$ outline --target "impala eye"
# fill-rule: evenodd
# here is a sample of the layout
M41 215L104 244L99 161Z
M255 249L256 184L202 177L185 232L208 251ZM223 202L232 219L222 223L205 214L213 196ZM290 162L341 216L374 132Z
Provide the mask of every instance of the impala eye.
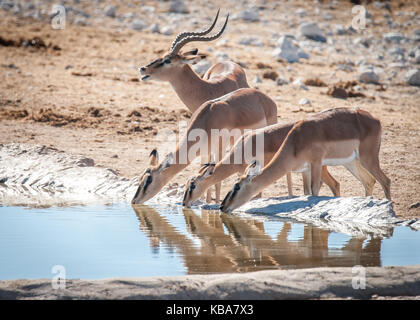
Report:
M152 177L149 175L146 180L146 184L148 184L152 183Z
M234 186L234 191L238 191L240 188L239 182L238 184L237 182Z
M172 61L168 58L165 58L163 61L163 63L168 64L172 63L170 62Z
M193 190L196 188L196 185L193 183L190 184L190 189Z

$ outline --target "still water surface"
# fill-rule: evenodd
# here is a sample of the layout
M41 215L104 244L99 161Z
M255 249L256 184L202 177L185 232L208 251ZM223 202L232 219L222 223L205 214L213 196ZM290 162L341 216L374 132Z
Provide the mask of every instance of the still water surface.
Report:
M356 265L373 266L408 265L420 264L420 233L405 227L390 228L386 237L371 236L353 237L305 224L277 218L247 218L210 211L184 209L178 206L165 206L157 207L139 206L134 208L126 204L116 204L109 206L91 206L40 208L0 207L0 280L23 278L53 278L52 267L56 265L65 266L66 278L96 279L118 277L166 276L226 272L244 272L268 269L332 266L352 266Z

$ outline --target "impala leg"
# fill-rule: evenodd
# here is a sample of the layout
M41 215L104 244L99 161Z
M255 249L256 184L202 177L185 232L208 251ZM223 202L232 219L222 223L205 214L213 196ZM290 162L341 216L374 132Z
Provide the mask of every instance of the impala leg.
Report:
M344 165L349 172L356 178L361 182L364 187L365 191L365 196L371 196L373 192L374 185L376 181L366 169L361 165L359 160L355 159L355 160L351 162Z
M304 189L304 195L310 195L311 193L311 177L310 170L302 172L303 185Z
M327 168L327 166L322 166L321 177L323 182L325 182L331 190L333 194L335 197L339 197L340 195L340 183L332 177Z
M321 185L321 178L322 168L321 161L319 161L311 163L311 185L312 195L317 196L318 196Z
M262 198L262 192L258 193L256 196L255 195L253 199L257 199Z
M291 172L288 172L286 176L287 180L288 194L289 196L293 196L293 184L291 176Z
M389 178L385 174L380 167L379 159L379 155L380 137L368 137L359 147L360 162L365 169L380 183L387 199L391 200L390 184L391 182Z
M216 199L216 203L219 204L220 202L220 198L221 186L221 182L220 182L215 185Z

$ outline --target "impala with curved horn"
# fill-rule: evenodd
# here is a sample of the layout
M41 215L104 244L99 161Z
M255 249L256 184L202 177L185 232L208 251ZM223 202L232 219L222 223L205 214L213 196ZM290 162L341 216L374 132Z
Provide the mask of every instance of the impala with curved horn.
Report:
M322 165L344 165L357 159L366 170L380 183L387 198L391 201L390 180L380 168L379 155L381 140L381 123L369 113L360 109L354 110L346 108L338 108L324 111L312 117L295 124L288 134L282 145L269 163L261 171L261 165L256 161L248 166L245 173L226 196L220 208L221 212L230 212L247 202L256 194L290 171L307 172L310 178L311 194L317 196L321 185L321 171Z
M150 155L150 166L140 178L138 189L132 201L133 204L141 204L154 196L179 172L188 166L195 157L203 156L202 151L206 151L205 158L213 151L216 159L223 158L224 146L219 140L223 139L236 140L247 130L261 128L267 125L277 123L277 107L273 100L258 90L250 88L242 88L216 99L206 102L194 113L186 133L177 146L175 152L170 154L159 164L158 153L155 149ZM220 182L216 187L216 199L220 194ZM202 132L197 143L195 137L195 132ZM240 133L236 138L230 134L234 130ZM218 130L220 135L213 135L214 130ZM179 159L185 159L182 163Z
M187 44L193 42L205 42L212 41L220 37L224 32L228 22L228 14L222 28L214 36L205 36L212 31L216 24L219 14L219 10L212 24L207 30L199 32L183 32L178 35L173 42L168 53L145 66L138 68L143 81L149 80L168 81L174 89L181 100L193 114L204 102L205 102L222 96L237 89L249 87L244 70L236 63L229 61L217 63L207 70L202 79L188 64L192 64L206 56L198 54L198 48L181 53L180 50Z
M196 176L190 178L185 187L185 191L183 201L184 206L190 207L193 202L200 198L203 193L210 187L222 181L235 173L244 173L249 163L244 162L236 163L234 158L241 154L240 159L245 159L245 149L250 154L254 154L261 164L267 165L279 149L287 136L288 132L295 126L295 122L284 124L276 124L259 129L249 134L245 134L236 142L234 146L226 156L216 164L212 163L206 164L201 168ZM359 160L355 160L343 165L364 185L366 197L372 195L375 179L361 166ZM322 166L321 180L327 184L335 196L340 196L340 183L333 178L328 171L326 166ZM304 194L307 195L311 193L310 178L307 172L303 172ZM264 149L261 154L257 154L256 147L258 141L264 141ZM290 172L288 174L288 182L291 181ZM260 136L263 136L262 140Z

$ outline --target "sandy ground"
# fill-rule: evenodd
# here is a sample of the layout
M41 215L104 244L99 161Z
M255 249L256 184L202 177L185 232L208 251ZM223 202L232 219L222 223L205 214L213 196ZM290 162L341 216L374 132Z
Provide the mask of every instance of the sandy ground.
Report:
M172 277L157 277L133 279L79 280L67 280L65 289L52 289L51 279L0 281L0 299L160 299L169 300L173 299L182 300L197 299L236 300L303 299L420 299L420 266L410 266L408 267L369 267L364 269L366 277L362 281L354 277L358 275L358 269L346 268L320 268L293 270L263 271L241 274L195 275ZM365 285L364 289L353 289L353 285Z
M168 48L175 35L167 36L149 31L135 31L128 28L116 27L107 16L102 25L82 26L69 23L64 30L53 30L48 22L4 14L0 23L0 34L2 38L16 41L38 37L43 40L47 47L0 46L0 143L15 142L44 145L94 159L95 164L113 169L129 179L142 172L148 164L147 155L156 145L154 138L162 128L177 130L179 120L189 120L190 114L167 82L139 82L137 68L155 59ZM419 114L420 89L394 80L383 86L361 84L365 98L336 99L326 94L328 88L308 86L308 91L292 85L278 86L274 80L264 78L264 72L273 71L288 79L302 79L319 78L329 86L339 81L356 80L357 72L336 71L336 64L347 57L353 58L357 52L311 53L311 59L292 64L276 61L271 55L270 39L264 23L247 23L233 18L222 41L212 44L196 44L200 51L208 54L211 61L218 61L209 48L214 47L217 51L228 52L230 58L244 65L250 86L255 86L253 79L258 75L263 81L256 86L277 102L279 121L302 119L309 113L340 106L359 106L381 119L383 126L383 134L380 158L383 170L392 180L391 186L396 214L402 217L420 217L420 206L409 208L420 201L420 146ZM362 186L342 168L331 168L331 173L341 182L342 196L355 196L364 194ZM280 3L274 12L263 10L264 19L275 21L275 16L287 12L293 15L298 8L311 9L307 2L298 1L292 5ZM352 9L346 1L341 10L333 9L323 3L318 6L332 16L330 23L349 23L349 17L344 13ZM384 31L383 11L369 6L370 12L379 19L368 31L370 36L381 38ZM246 48L236 42L247 31L263 40L265 46ZM264 195L283 195L287 193L285 179L281 179L272 187L265 191ZM235 14L235 4L215 1L212 6L203 5L212 13L218 5ZM192 166L177 176L174 182L183 183L198 167ZM289 25L278 25L274 31L296 33L297 23ZM303 193L300 176L294 175L294 194ZM189 3L194 14L198 15L205 11L198 11L201 2ZM400 10L419 12L419 6L413 3ZM374 194L376 198L384 198L380 185L376 184ZM301 106L297 103L303 96L313 103L309 106ZM404 16L392 15L394 21L404 22ZM330 195L330 191L324 185L320 194ZM411 33L415 26L407 26L403 32ZM231 185L226 182L223 192ZM182 22L175 31L181 31ZM347 36L352 40L359 35ZM149 6L159 6L152 2Z

